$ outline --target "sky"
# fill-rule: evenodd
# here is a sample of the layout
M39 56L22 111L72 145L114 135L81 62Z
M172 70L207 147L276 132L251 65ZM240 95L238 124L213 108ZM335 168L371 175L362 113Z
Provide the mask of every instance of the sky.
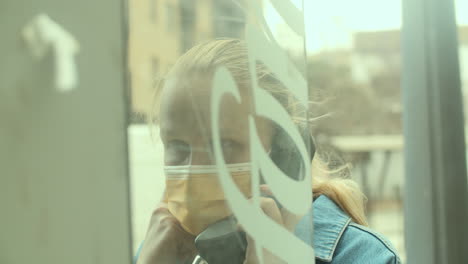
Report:
M310 53L318 52L325 49L342 48L350 47L351 43L351 33L359 31L377 31L401 28L401 22L402 10L401 1L395 0L355 0L351 1L339 0L329 0L325 1L311 0L304 0L304 9L307 50ZM457 23L460 25L468 25L468 0L455 0ZM273 8L267 5L266 14L267 19L271 25L276 24L281 31L282 20ZM301 0L291 0L296 6L301 7ZM293 43L298 41L292 36L288 36L286 39L290 38Z

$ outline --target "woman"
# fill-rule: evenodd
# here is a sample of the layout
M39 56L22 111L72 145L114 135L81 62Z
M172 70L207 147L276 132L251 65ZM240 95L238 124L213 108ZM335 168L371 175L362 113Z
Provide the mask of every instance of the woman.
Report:
M232 39L223 39L203 43L193 48L180 58L166 78L157 88L153 113L159 125L161 138L164 145L164 157L166 177L166 191L162 201L153 212L146 237L137 255L138 263L191 263L197 254L194 241L196 236L211 225L232 215L215 173L207 173L215 171L211 131L212 115L210 105L213 87L212 79L216 68L225 67L232 76L239 90L241 101L229 96L221 98L219 127L223 158L238 188L248 200L252 195L250 188L250 150L249 116L253 111L251 85L247 49L243 41ZM262 184L260 206L265 214L314 248L316 263L401 263L394 249L380 236L366 228L362 193L351 180L323 180L317 175L321 171L319 158L316 154L312 162L313 190L314 204L306 215L298 216L291 213L276 202L268 186ZM300 129L304 129L308 125L296 120L305 120L297 117L304 116L304 109L300 109L294 98L265 66L258 62L256 67L259 86L273 96L289 113ZM259 139L264 149L274 159L274 151L281 143L278 136L281 132L270 120L255 116L254 122ZM245 252L245 264L259 263L254 239L247 235L247 248ZM286 263L276 255L263 249L263 263ZM307 224L313 219L313 242L310 234L312 230Z

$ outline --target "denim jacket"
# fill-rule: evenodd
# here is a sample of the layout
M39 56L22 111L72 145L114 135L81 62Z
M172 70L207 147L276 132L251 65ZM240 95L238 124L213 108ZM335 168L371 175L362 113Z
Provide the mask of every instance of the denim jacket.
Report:
M343 212L331 199L323 194L314 200L311 210L300 221L297 225L295 231L295 235L309 245L314 248L315 252L316 264L400 264L401 262L396 252L389 242L376 232L372 231L365 227L352 222L350 217ZM312 219L314 227L313 236L313 242L310 234ZM135 264L142 246L141 245L134 259Z
M313 203L313 210L303 217L296 227L295 234L306 243L314 247L315 252L316 264L323 264L327 263L336 264L348 264L352 263L363 264L367 263L372 264L397 264L401 262L393 247L382 236L371 230L365 227L352 222L350 217L343 212L331 199L324 195L320 195ZM313 241L311 241L310 234L310 223L313 218L314 232Z

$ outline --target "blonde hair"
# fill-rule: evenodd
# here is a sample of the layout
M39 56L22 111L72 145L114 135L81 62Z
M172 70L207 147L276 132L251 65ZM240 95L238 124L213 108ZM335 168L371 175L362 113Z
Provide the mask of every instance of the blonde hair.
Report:
M171 70L165 78L161 78L156 85L152 107L150 111L150 121L157 122L159 108L162 88L166 79L175 78L179 80L184 79L189 79L196 74L201 74L212 75L217 67L223 66L227 68L240 88L250 87L251 79L249 69L248 54L247 47L243 41L236 39L217 39L211 41L205 42L192 48L179 58ZM330 179L330 172L324 162L320 159L319 155L315 155L312 165L313 174L313 194L314 198L324 194L331 199L357 223L363 225L367 225L364 207L365 197L355 182L349 179L339 178ZM307 128L309 121L304 118L308 115L308 110L306 106L301 106L284 85L261 63L256 62L257 81L259 86L273 95L288 112L297 126Z

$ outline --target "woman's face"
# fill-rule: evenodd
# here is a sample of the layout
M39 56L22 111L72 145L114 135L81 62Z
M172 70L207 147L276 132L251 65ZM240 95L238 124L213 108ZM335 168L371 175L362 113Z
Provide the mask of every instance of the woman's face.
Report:
M210 107L211 93L211 81L206 78L196 77L189 80L168 80L162 92L160 111L160 133L164 146L164 157L165 165L209 165L213 164L211 137L211 119L212 115ZM219 128L225 163L235 163L250 162L250 156L248 117L251 112L251 99L245 92L241 90L242 103L238 103L232 96L223 97L220 106L220 113ZM271 142L272 130L269 121L256 117L257 130L264 147L268 151Z

